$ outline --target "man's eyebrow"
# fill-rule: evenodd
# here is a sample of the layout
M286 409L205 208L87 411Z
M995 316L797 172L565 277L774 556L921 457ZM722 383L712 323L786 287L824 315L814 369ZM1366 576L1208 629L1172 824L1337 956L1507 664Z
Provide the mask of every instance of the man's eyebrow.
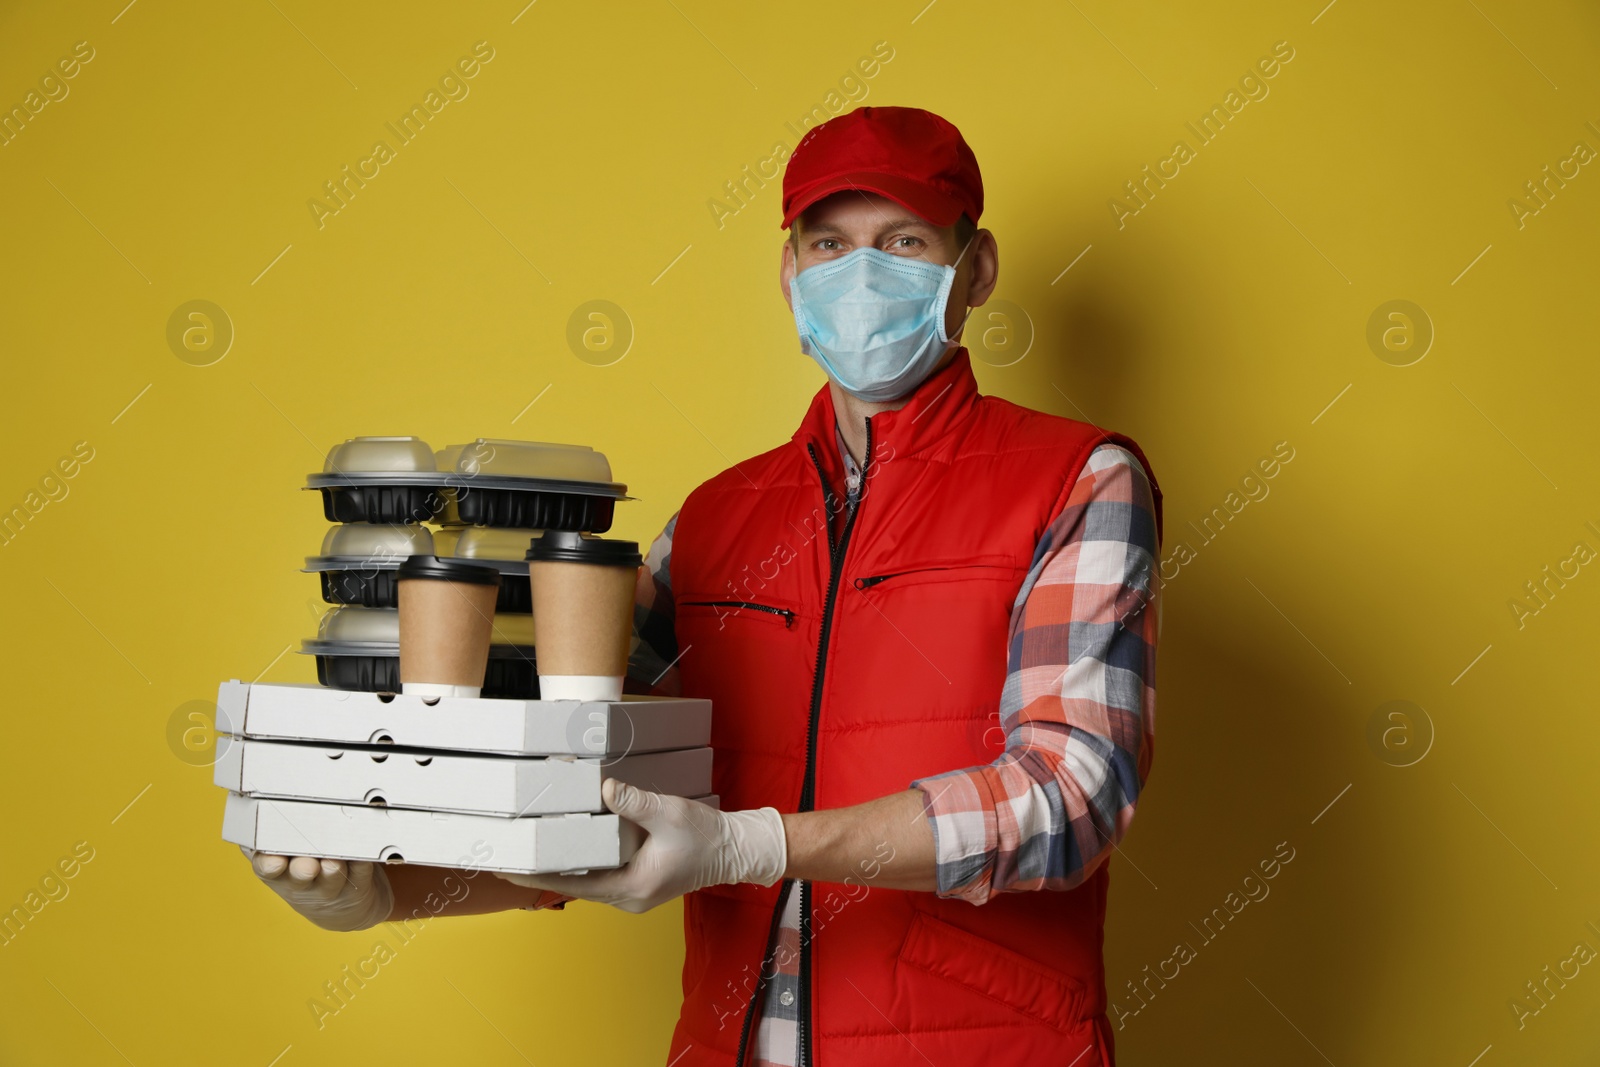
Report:
M938 227L917 216L907 216L896 219L886 220L883 225L884 230L918 228L931 231L937 231ZM824 222L811 225L803 225L804 232L808 234L840 234L846 232L839 225L829 222Z

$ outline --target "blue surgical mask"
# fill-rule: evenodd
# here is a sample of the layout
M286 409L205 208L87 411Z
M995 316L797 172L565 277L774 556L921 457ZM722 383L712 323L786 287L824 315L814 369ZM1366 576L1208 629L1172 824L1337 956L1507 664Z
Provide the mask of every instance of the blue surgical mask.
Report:
M801 345L845 391L865 401L882 402L904 396L922 382L956 341L945 333L946 305L956 273L955 265L944 265L892 254L869 246L797 273L790 281L792 304ZM957 260L957 265L971 244L971 238ZM954 334L960 336L966 316Z

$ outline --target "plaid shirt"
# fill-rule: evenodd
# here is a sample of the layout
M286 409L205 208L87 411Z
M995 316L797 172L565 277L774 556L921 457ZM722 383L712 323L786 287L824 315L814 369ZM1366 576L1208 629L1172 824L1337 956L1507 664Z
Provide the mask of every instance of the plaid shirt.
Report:
M990 764L952 770L915 780L936 842L936 895L983 904L997 892L1073 889L1099 868L1127 830L1153 759L1155 649L1160 628L1154 503L1145 471L1129 451L1108 442L1093 450L1061 512L1045 530L1013 605L999 718L1006 750ZM676 694L678 686L669 563L676 513L650 547L635 599L636 642L629 663L630 691ZM789 1067L795 1063L797 955L767 985L756 1032L756 1061L759 1067ZM798 946L798 892L790 892L779 936ZM839 437L851 494L859 485L860 470Z

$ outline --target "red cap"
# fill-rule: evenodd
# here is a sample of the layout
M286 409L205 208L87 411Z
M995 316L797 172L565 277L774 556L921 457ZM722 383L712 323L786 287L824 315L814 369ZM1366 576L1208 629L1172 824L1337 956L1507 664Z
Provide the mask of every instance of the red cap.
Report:
M829 194L853 188L886 196L937 226L951 226L964 212L976 223L984 206L982 183L976 158L955 126L939 116L919 108L863 106L808 130L789 159L784 174L781 228L788 228L803 210Z

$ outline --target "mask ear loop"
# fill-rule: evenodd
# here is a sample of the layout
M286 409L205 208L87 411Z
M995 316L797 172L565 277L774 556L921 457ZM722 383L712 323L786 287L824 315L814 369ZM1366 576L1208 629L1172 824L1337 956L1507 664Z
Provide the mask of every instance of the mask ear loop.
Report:
M972 310L972 306L968 306L958 327L950 335L946 342L946 346L954 344L961 335ZM963 248L956 261L952 266L952 272L949 283L953 286L955 270L977 236L976 230ZM947 305L949 293L948 288L940 304ZM942 331L942 317L941 319L941 333Z
M970 305L964 314L962 319L955 332L952 339L959 338L973 309Z
M956 260L952 267L958 267L961 260L977 236L977 231L975 230L973 235L969 239Z

